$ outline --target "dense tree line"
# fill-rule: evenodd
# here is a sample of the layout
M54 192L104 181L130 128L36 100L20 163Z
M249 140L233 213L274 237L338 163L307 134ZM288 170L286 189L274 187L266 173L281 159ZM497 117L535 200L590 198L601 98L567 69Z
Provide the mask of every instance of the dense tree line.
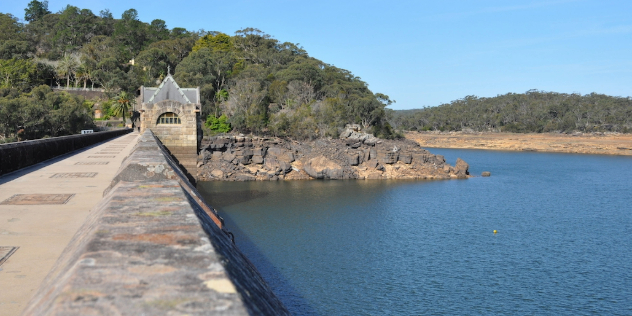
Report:
M429 107L417 110L399 111L388 111L389 122L398 129L407 130L425 130L458 131L469 129L476 131L529 132L570 132L574 131L589 132L617 132L628 133L632 132L632 98L616 97L593 93L584 95L549 92L531 90L521 94L511 93L489 98L470 96L435 107Z
M384 137L393 136L392 131L385 119L385 107L392 103L388 96L379 93L373 94L362 80L346 70L335 67L309 56L302 48L287 42L282 43L257 29L246 28L231 36L222 33L212 32L203 36L195 43L191 53L177 66L175 76L177 81L188 86L200 86L204 102L204 112L218 117L221 113L228 116L230 124L238 130L292 137L301 139L325 136L337 136L342 127L350 123L362 124L364 128Z
M14 88L0 88L0 143L4 142L40 138L47 136L60 136L74 134L81 130L90 128L94 126L90 112L90 103L77 96L65 93L55 93L49 86L44 85L33 88L30 92L24 93Z
M306 51L292 43L281 42L254 28L241 29L232 36L218 32L192 31L177 27L169 30L164 20L155 19L149 23L140 21L136 9L126 10L118 20L106 9L97 15L90 11L69 5L57 13L50 12L46 1L32 0L25 11L24 23L10 14L0 14L0 88L13 89L19 92L21 100L27 100L30 92L42 84L53 86L103 88L109 97L115 98L123 93L133 94L140 85L155 86L167 75L168 68L182 87L200 86L201 90L203 117L210 115L217 119L225 115L224 121L238 131L285 136L302 139L337 135L346 124L356 123L382 137L393 137L393 132L385 117L385 107L392 103L388 96L370 91L366 83L348 71L325 63L308 55ZM7 134L16 133L15 127L8 127ZM2 98L17 97L9 93Z

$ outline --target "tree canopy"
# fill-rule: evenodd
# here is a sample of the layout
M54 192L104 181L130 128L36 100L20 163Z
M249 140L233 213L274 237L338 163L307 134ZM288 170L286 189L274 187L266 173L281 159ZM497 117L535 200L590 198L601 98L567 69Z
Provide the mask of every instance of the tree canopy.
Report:
M83 102L83 98L65 93L56 93L49 87L44 85L32 88L30 92L25 93L15 88L0 88L0 142L13 141L20 139L35 139L47 136L60 136L78 133L80 130L94 127L89 107Z
M171 68L178 83L184 87L200 87L203 117L213 115L212 123L224 115L223 124L239 131L302 138L336 136L346 124L357 123L381 137L393 137L392 130L385 119L385 107L393 102L385 94L374 94L362 80L346 70L338 68L312 57L297 44L280 41L256 28L246 28L236 31L234 35L211 31L190 31L177 27L170 29L164 20L156 19L148 23L139 20L138 10L128 9L117 20L107 8L96 15L89 10L68 5L57 13L48 12L48 2L33 0L25 10L25 25L9 14L0 14L0 87L14 88L26 93L41 84L63 87L102 87L112 99L124 92L131 96L140 85L155 86L167 75L167 69Z
M398 111L391 111L387 114L392 125L400 129L409 130L425 130L458 131L467 129L475 131L530 132L570 132L574 131L589 132L620 132L627 133L632 132L632 98L616 97L593 93L584 95L549 92L534 90L530 90L522 94L510 93L489 98L482 98L475 96L469 96L435 107L430 107L418 110Z

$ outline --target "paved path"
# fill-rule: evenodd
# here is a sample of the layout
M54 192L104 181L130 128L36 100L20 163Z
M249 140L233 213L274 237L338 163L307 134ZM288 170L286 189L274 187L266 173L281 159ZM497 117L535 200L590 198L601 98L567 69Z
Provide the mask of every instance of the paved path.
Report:
M9 315L19 315L36 291L71 238L82 224L90 211L101 199L105 188L109 185L121 165L122 160L129 155L139 136L136 132L78 151L73 154L58 158L0 177L0 262L5 254L13 249L14 253L4 263L0 263L0 316Z

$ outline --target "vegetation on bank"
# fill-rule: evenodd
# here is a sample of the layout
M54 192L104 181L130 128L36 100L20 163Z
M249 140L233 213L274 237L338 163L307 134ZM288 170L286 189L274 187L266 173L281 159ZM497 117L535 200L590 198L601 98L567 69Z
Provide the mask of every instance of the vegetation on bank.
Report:
M78 133L81 129L90 129L94 127L90 110L90 102L87 102L81 97L65 93L54 93L50 87L44 85L33 88L28 92L22 92L15 88L0 88L0 143L22 140L42 138L48 136L61 136Z
M585 95L548 92L531 90L521 94L511 93L489 98L470 96L435 107L429 107L417 110L396 111L388 110L389 123L397 129L427 131L431 130L450 131L459 131L463 130L525 133L558 132L615 132L628 133L632 132L632 98L616 97L593 93Z
M120 94L132 95L140 85L155 86L166 76L169 68L179 84L184 87L201 87L202 117L212 116L209 127L213 124L218 132L228 127L238 131L306 139L328 136L336 137L346 124L353 123L361 124L365 129L385 138L397 136L386 120L385 108L394 101L384 94L371 92L366 83L349 71L341 69L312 57L296 44L277 40L257 29L249 28L238 30L233 36L213 31L190 31L178 27L169 29L164 20L156 19L148 23L140 21L136 9L126 10L118 20L107 10L96 13L69 5L57 13L49 12L47 1L32 0L25 10L24 23L10 14L0 14L0 88L9 89L15 93L3 93L0 107L12 100L26 100L34 89L40 85L93 88L103 88L111 101L103 104L104 115L120 114ZM19 126L27 126L27 121L10 124L1 131L5 135L16 135ZM18 107L24 107L22 101L15 101ZM53 136L53 131L45 134Z
M28 139L76 133L81 129L90 128L94 102L68 95L54 96L40 85L73 88L103 88L109 100L99 100L98 105L104 117L127 116L138 86L155 86L166 76L169 68L181 87L200 87L204 125L211 134L235 131L301 139L336 137L347 123L361 124L365 131L383 138L400 137L396 130L412 130L532 132L609 131L632 132L632 99L597 94L581 95L530 90L522 94L511 93L490 98L470 96L443 105L416 110L396 111L386 109L393 101L386 95L369 91L367 84L347 70L341 69L312 57L297 44L282 42L255 28L238 29L233 36L213 31L190 31L180 27L168 28L165 21L156 19L148 23L140 21L136 9L129 9L116 19L107 9L95 14L89 10L68 5L57 13L50 12L46 1L33 0L28 4L23 21L9 14L0 14L0 140ZM45 94L44 100L63 99L69 103L32 101Z

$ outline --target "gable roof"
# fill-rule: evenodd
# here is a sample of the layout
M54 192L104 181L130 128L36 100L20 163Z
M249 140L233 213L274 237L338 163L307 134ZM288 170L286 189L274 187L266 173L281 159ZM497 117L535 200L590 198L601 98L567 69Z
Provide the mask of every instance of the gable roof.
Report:
M151 104L166 100L173 100L184 104L189 103L199 103L198 96L198 88L180 88L179 86L170 74L168 74L157 88L144 88L143 94L144 98L143 103Z

